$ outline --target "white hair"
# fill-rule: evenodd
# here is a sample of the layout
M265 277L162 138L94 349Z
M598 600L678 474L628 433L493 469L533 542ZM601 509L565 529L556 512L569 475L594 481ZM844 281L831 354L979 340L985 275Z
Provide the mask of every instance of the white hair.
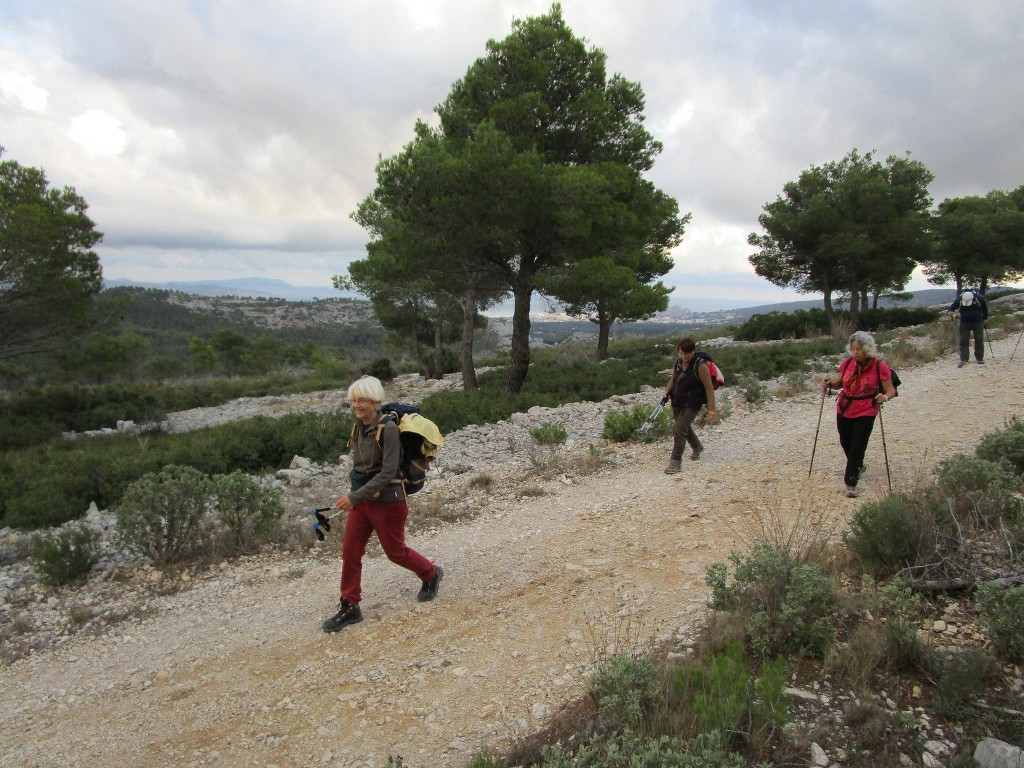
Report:
M852 345L855 341L859 343L869 357L875 357L877 354L877 343L872 335L864 331L856 331L850 336L848 344Z
M379 405L384 402L386 398L386 394L382 384L378 378L367 375L358 379L349 386L347 393L349 400L360 398L365 398Z

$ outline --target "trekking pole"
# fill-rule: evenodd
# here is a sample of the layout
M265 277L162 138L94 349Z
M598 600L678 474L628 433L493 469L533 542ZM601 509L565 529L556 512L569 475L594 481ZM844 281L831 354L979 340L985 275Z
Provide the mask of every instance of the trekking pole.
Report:
M323 515L322 513L331 511L333 507L321 508L313 507L309 513L314 519L312 525L315 534L320 541L325 541L324 531L330 532L331 529L329 521L341 514L341 509L328 516Z
M988 333L987 327L983 326L983 330L985 337L988 342L991 356L994 361L995 358L994 351L992 345L990 337Z
M825 388L823 388L815 435L812 447L812 452L808 474L808 479L810 479L813 468L813 463L820 426L826 394Z
M1013 351L1011 355L1010 360L1012 362L1022 337L1024 337L1024 329L1023 327L1020 335L1019 333L1018 339L1016 343Z
M890 496L892 493L891 477L884 430L884 424L882 418L882 410L880 406L878 415L882 441L883 445L883 453L885 462L887 482Z
M953 329L954 343L956 353L959 355L959 333L955 317L950 317Z
M637 435L644 435L655 423L658 416L664 408L664 404L660 403L647 418L638 430Z

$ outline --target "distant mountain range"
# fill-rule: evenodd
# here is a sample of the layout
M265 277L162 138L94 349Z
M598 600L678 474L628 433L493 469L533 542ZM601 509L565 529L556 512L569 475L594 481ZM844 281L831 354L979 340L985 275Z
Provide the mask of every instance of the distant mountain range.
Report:
M337 290L332 287L314 287L294 286L282 280L252 277L213 281L175 282L140 282L119 278L104 281L104 287L110 288L123 286L166 290L201 296L213 297L236 296L242 298L271 298L289 301L309 301L317 299L340 298L362 298L359 294Z
M245 277L215 281L141 282L120 278L104 281L107 288L126 286L174 291L199 296L281 299L287 301L310 301L318 299L345 298L365 298L354 292L340 291L331 287L294 286L282 280L253 277ZM785 312L823 307L823 299L768 304L730 310L695 310L674 306L658 316L659 321L687 321L710 315L727 315L731 321L741 322L755 314L762 314L774 311ZM952 287L914 291L910 300L899 302L882 298L879 303L882 307L903 306L934 306L951 302L954 294Z

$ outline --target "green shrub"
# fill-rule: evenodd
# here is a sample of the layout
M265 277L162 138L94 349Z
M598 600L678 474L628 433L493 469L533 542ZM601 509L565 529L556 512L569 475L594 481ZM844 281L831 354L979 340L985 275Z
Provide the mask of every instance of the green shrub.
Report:
M55 586L65 585L88 573L99 560L99 543L100 535L83 522L70 522L59 530L49 533L37 533L32 536L33 564L42 581L47 584Z
M167 465L191 466L207 474L227 474L237 470L249 473L285 468L296 454L321 462L334 462L346 451L353 417L342 411L332 414L290 414L277 419L259 417L180 434L153 433L142 436L120 434L58 443L21 452L0 455L0 509L4 526L27 528L58 525L85 511L93 500L101 508L114 508L130 483Z
M902 493L895 493L878 501L866 502L857 509L843 538L846 546L872 574L878 577L885 577L917 562L921 534L920 525L911 508L913 503L910 497Z
M594 703L598 730L606 732L627 729L638 731L642 728L662 698L658 672L652 661L645 657L637 658L624 654L618 654L599 662L590 679L589 694Z
M952 508L956 518L962 522L975 515L983 521L994 522L1005 519L1015 519L1021 509L1021 502L1017 495L1021 483L1020 476L1008 471L1005 465L974 456L958 454L941 461L936 470L938 488L945 498L952 500Z
M372 376L377 378L382 382L390 382L395 376L390 358L384 357L378 357L362 368L362 374Z
M901 619L892 619L885 623L882 634L885 666L892 671L920 670L923 665L925 652L915 626Z
M215 517L220 526L219 538L221 551L230 556L258 551L260 545L266 541L275 530L284 510L278 490L257 484L250 477L239 471L230 474L215 476L212 480L212 491L215 501Z
M986 692L988 679L999 676L999 666L984 650L968 649L951 655L941 675L936 683L935 710L942 717L954 720L963 718L971 713L971 703L981 694Z
M1024 586L1002 587L992 583L987 583L978 588L975 597L976 604L987 629L988 637L1000 657L1017 664L1024 662Z
M911 624L915 624L926 617L929 611L927 603L921 594L896 581L887 583L875 591L869 577L865 576L863 580L868 583L865 586L868 591L866 601L869 609L879 617L902 620Z
M127 549L144 557L153 564L161 567L183 561L209 547L207 516L213 488L210 478L192 467L171 465L156 473L148 473L129 485L115 510L116 528L122 545Z
M672 433L673 423L670 408L666 406L655 418L650 426L641 433L640 429L652 414L653 410L644 405L636 404L631 409L623 411L610 411L605 415L602 436L606 439L616 442L627 442L633 440L646 443L656 442L665 436Z
M678 700L693 719L696 733L718 733L740 734L755 751L766 745L775 731L789 721L786 671L782 659L763 663L761 675L752 680L750 671L742 657L740 646L730 642L723 653L710 655L683 663L676 673L673 684Z
M745 559L734 553L729 556L735 570L734 583L728 584L729 570L724 563L715 563L707 569L705 581L712 591L711 607L717 610L736 612L744 617L745 639L748 647L761 659L793 653L820 658L835 639L831 616L835 603L835 591L832 582L813 565L798 563L783 549L760 543Z
M728 750L723 735L718 733L706 734L687 741L669 736L644 736L629 732L600 736L580 747L574 756L559 746L545 746L542 751L542 758L537 768L742 768L747 764L741 756Z
M733 383L746 402L754 408L758 408L764 405L770 399L770 393L766 384L751 374L745 373L741 373L733 378Z
M539 445L560 445L565 443L568 437L566 429L561 425L545 423L540 426L529 430L530 434Z
M977 447L975 453L978 458L1003 465L1007 470L1019 477L1024 476L1024 420L1014 415L1007 423L1004 430L985 435Z

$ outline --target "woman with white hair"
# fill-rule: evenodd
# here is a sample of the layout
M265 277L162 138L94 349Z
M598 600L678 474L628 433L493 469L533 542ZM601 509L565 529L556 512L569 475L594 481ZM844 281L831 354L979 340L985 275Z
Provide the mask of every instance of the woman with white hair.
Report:
M879 412L880 404L896 396L892 380L892 373L887 364L878 359L876 341L872 335L863 331L856 331L849 339L849 356L839 365L839 378L825 378L822 382L822 389L841 389L837 404L837 426L840 442L847 459L844 475L847 496L853 498L858 496L857 484L863 468L864 457L875 419Z
M381 381L371 376L363 376L348 387L348 399L356 418L349 444L353 455L350 492L335 503L335 508L348 512L343 537L339 611L321 626L325 632L335 632L350 624L363 621L360 607L362 559L371 534L376 532L384 552L391 561L415 573L423 583L416 599L427 602L436 596L444 570L405 544L405 527L409 512L399 468L401 456L400 430L392 418L381 418L379 410L386 397Z

